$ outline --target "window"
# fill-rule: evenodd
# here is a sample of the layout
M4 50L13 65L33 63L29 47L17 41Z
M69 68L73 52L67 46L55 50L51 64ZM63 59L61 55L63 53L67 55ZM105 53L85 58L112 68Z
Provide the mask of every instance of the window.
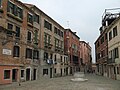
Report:
M101 51L101 57L103 57L103 51Z
M105 50L101 51L101 57L104 57L105 55Z
M8 12L10 12L10 13L15 15L15 9L16 9L14 4L9 1L8 2Z
M44 41L46 45L47 42L47 34L45 32L44 37Z
M49 45L51 41L51 36L49 34L48 36L48 41Z
M19 38L20 38L20 27L16 26L16 37Z
M23 10L21 8L17 7L16 13L17 11L17 16L22 19L23 17Z
M62 55L61 57L61 63L62 61Z
M60 37L60 30L58 28L58 34Z
M54 70L54 73L56 73L56 67Z
M64 63L66 63L66 57L64 57Z
M25 77L24 76L24 70L21 70L21 78Z
M9 23L8 24L8 28L7 26L8 30L7 33L8 35L12 35L12 32L10 31L13 31L13 25Z
M4 79L10 79L10 70L4 70Z
M65 67L64 69L64 74L65 72Z
M30 31L29 30L27 36L27 41L30 41L31 43L32 35Z
M43 75L48 75L48 69L43 69Z
M97 45L98 48L100 45L98 40Z
M61 41L61 47L63 50L63 41Z
M119 67L117 67L117 74L119 74Z
M14 46L13 51L13 57L19 57L20 50L19 46Z
M101 45L104 41L104 37L102 37L101 40Z
M0 0L0 8L2 5L2 0Z
M56 62L56 54L54 57L54 61Z
M59 36L63 37L63 32L61 30L61 35Z
M54 29L54 33L62 37L63 37L63 32L57 28L55 26Z
M38 45L38 32L39 31L35 30L34 35L34 44Z
M112 32L110 30L109 35L109 42L112 38Z
M46 33L44 33L44 42L45 46L51 43L51 35L50 35Z
M107 38L107 33L105 33L105 41Z
M33 59L39 59L39 51L38 50L34 50L33 53Z
M39 15L35 14L34 17L34 21L38 23L39 25Z
M109 51L109 59L112 59L113 54L112 51L113 50Z
M23 17L23 10L19 7L15 5L9 1L8 0L8 4L7 11L12 14L22 19Z
M117 26L113 28L113 37L117 36Z
M48 58L48 53L46 52L44 52L44 60L47 60Z
M32 49L26 48L26 58L32 59Z
M60 40L59 41L56 37L55 39L55 48L61 47Z
M118 48L115 48L114 50L114 54L115 58L119 58L119 53Z
M114 66L114 74L116 74L116 68Z
M57 33L57 29L58 28L54 27L54 33L58 34Z
M44 27L52 31L52 24L45 20L44 21Z
M53 54L50 54L50 59L52 59Z
M29 23L33 24L33 16L32 15L28 13L27 19Z

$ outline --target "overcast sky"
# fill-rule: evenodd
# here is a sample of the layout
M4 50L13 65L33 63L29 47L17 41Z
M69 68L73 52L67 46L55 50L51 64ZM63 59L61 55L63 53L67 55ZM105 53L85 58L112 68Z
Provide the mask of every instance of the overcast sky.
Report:
M19 0L22 1L24 3L30 3L35 5L41 9L44 12L51 17L61 25L65 28L71 28L71 30L77 32L77 34L80 38L80 39L90 43L91 47L92 47L92 51L93 61L95 61L94 48L94 43L97 38L99 35L99 28L101 25L102 15L105 10L105 9L114 8L119 8L120 6L120 0Z

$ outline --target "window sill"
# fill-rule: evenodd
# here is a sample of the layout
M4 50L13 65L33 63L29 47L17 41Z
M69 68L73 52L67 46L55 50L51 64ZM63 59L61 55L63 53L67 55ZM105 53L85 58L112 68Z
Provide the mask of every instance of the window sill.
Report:
M22 24L23 20L22 19L18 17L13 14L12 14L9 12L7 12L7 15L12 18L16 20L17 21L21 22Z
M21 77L21 79L26 79L23 77Z
M28 26L33 27L33 24L29 22L28 21Z
M25 58L30 61L31 60L33 59L30 58Z
M3 79L6 80L12 80L10 78L8 79Z
M20 58L16 56L12 56L16 59L18 59Z

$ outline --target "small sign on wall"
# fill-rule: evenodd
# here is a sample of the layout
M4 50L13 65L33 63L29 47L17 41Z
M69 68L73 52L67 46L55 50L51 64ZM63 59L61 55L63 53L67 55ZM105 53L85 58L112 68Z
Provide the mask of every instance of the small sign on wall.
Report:
M3 49L3 54L7 55L11 55L11 50L7 49Z

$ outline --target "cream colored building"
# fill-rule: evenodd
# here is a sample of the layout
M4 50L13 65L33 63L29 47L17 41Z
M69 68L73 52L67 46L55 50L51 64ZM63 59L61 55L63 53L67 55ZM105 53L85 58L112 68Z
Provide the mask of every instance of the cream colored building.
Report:
M108 38L108 76L111 78L120 80L120 16L118 17L109 25L107 29L108 29L108 34L107 32Z
M63 76L68 74L68 68L66 62L65 64L65 60L67 60L67 56L65 55L64 54L64 28L50 17L38 8L35 6L30 4L26 4L29 8L36 12L37 10L37 12L40 17L40 33L39 38L40 36L40 49L39 47L40 55L40 60L39 73L41 77L43 76L53 78L51 77Z

